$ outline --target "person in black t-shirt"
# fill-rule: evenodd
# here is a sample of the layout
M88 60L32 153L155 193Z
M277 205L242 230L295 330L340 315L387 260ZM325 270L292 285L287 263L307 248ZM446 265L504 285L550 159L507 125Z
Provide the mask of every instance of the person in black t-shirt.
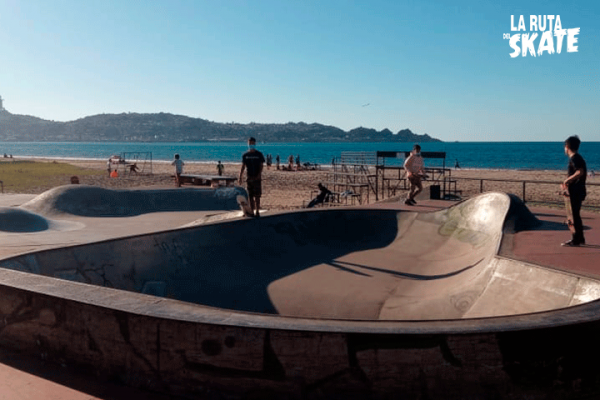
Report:
M255 148L256 142L256 138L250 137L248 141L249 150L242 155L242 165L239 177L239 183L242 184L244 170L247 170L247 188L251 210L255 210L255 217L260 217L260 200L262 193L261 180L261 176L265 159L262 153Z
M564 246L578 246L585 244L585 240L583 230L583 225L580 213L582 203L585 199L586 195L586 187L585 185L587 174L586 162L578 152L581 143L578 136L571 136L565 140L565 153L569 158L567 177L560 187L569 193L573 216L574 232L571 240L561 244Z

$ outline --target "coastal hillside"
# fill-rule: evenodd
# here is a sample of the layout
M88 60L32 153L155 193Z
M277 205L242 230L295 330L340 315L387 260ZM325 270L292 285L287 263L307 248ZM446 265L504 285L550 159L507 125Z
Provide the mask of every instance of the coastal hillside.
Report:
M121 141L144 142L187 142L210 141L244 141L249 136L255 136L259 142L419 142L437 142L441 141L426 134L415 134L409 129L404 129L394 133L387 129L379 131L361 127L347 131L336 127L313 123L309 124L302 122L281 124L253 123L247 124L214 122L203 119L165 113L138 114L140 113L102 114L91 116L68 122L60 122L45 120L32 116L12 114L6 110L0 110L0 141L65 141L84 142Z

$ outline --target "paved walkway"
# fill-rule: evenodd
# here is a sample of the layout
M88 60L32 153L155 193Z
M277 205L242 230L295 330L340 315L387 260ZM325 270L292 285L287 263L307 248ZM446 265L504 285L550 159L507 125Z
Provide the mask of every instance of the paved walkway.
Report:
M571 234L564 222L565 218L565 210L533 207L529 209L544 223L535 230L519 232L515 236L512 253L515 259L523 260L540 265L551 267L597 278L600 278L600 213L582 212L586 245L579 247L562 247L561 243L571 238Z

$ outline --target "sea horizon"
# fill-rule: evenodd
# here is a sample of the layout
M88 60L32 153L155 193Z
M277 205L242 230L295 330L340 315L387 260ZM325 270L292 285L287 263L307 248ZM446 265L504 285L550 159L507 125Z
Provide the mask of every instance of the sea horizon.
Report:
M242 154L248 149L245 142L228 142L0 142L0 157L4 154L17 158L71 160L106 160L113 155L124 155L134 161L144 157L156 162L170 162L176 152L187 163L213 163L219 161L230 163L240 163ZM457 161L461 169L522 170L565 170L569 160L564 153L563 142L456 142L429 142L421 143L423 152L446 152L446 159L425 159L426 166L454 168ZM295 159L299 154L301 163L308 162L312 164L331 165L334 158L339 161L342 152L365 152L373 154L378 151L410 151L414 143L402 142L290 142L258 143L257 148L266 155L271 153L274 165L276 155L280 156L282 165L291 154ZM589 170L600 170L600 142L582 142L580 152L586 160ZM403 160L386 158L382 160L387 165L395 165Z

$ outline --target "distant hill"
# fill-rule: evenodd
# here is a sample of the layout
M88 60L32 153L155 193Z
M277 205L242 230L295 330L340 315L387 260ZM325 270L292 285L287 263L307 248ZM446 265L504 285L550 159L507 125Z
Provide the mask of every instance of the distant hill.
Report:
M137 113L103 114L91 116L68 122L58 122L46 120L31 116L12 114L5 110L0 110L0 141L81 141L86 142L113 141L157 142L239 141L244 141L251 135L261 142L376 142L393 141L402 142L437 142L441 141L426 134L415 134L409 129L404 129L394 134L388 128L381 131L362 127L347 131L331 126L316 123L308 124L303 122L280 124L252 123L248 124L211 122L203 119L165 113L141 114Z

